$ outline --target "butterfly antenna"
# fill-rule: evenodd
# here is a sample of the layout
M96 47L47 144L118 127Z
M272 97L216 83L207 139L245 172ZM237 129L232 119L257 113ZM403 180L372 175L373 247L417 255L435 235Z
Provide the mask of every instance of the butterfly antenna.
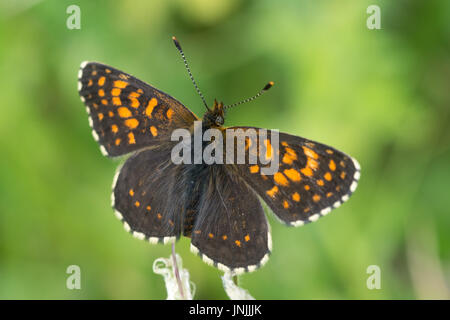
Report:
M274 83L275 82L271 81L265 85L263 89L254 96L233 104L224 106L224 109L232 108L241 104L249 102L257 98L263 94L271 88L274 84Z
M190 78L193 83L196 90L203 102L208 111L209 110L210 110L203 95L199 89L195 80L192 74L186 59L183 51L179 42L174 35L172 38L176 47L180 53L184 62L186 68Z

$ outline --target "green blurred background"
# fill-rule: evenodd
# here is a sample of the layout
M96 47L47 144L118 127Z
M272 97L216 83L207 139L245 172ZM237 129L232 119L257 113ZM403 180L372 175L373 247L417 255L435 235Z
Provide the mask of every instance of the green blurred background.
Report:
M166 299L164 279L152 271L153 260L170 255L170 246L152 245L129 236L114 216L110 204L111 181L120 161L104 158L91 135L86 113L77 93L77 71L83 60L99 61L130 73L172 95L198 114L202 114L203 107L187 75L182 61L171 40L173 34L180 40L199 84L210 104L215 97L228 104L252 95L271 79L276 86L263 97L229 112L226 124L275 128L334 146L358 159L362 167L361 183L350 201L325 218L301 228L286 228L270 216L274 250L269 262L261 270L240 277L240 284L258 299L396 299L449 298L450 260L450 116L450 1L440 1L298 1L243 0L137 1L6 1L0 3L0 151L0 299ZM195 299L227 299L221 283L219 271L205 264L190 252L188 239L181 239L176 247L197 288ZM82 273L81 290L67 290L66 285L66 267L79 264ZM381 7L381 31L366 28L367 7L375 3ZM81 7L81 30L68 30L66 9L71 3ZM381 290L368 290L366 268L377 264L381 269Z

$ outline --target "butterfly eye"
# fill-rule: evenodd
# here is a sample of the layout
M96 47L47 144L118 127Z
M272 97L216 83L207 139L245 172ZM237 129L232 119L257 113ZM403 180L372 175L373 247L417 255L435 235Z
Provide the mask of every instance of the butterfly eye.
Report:
M217 116L215 120L215 123L218 125L223 125L224 121L223 117L221 116Z

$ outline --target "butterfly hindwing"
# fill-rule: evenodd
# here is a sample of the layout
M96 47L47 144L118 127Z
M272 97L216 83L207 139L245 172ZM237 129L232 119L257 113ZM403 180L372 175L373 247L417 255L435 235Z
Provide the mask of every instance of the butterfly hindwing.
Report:
M78 87L81 100L85 103L94 139L98 141L103 154L110 156L119 156L146 147L156 146L169 139L168 135L176 128L189 127L197 117L190 111L174 98L143 82L130 75L109 66L93 62L85 62L81 64L79 73Z
M125 229L138 238L149 241L152 243L161 242L165 243L173 241L181 235L182 218L181 213L184 208L183 200L180 196L179 184L177 184L178 171L182 169L183 165L175 166L170 159L170 151L156 150L144 150L131 156L118 171L113 183L112 204L118 218L123 222Z
M199 254L206 263L213 264L221 270L237 274L247 271L253 271L267 261L271 250L271 238L268 224L262 207L256 195L236 174L228 170L224 166L214 165L208 167L209 173L205 180L203 193L197 209L197 215L192 232L191 250L195 253Z
M261 169L268 166L260 163L254 164L239 164L235 165L241 176L266 203L280 220L289 225L298 226L314 221L327 214L333 209L338 207L349 198L356 188L360 175L360 168L358 162L349 156L331 147L296 136L283 133L279 133L279 150L274 150L275 143L268 134L268 142L262 141L260 149L259 141L252 141L251 144L258 147L254 149L258 156L270 156L279 162L279 169L272 175L261 174ZM261 129L255 128L239 128L244 130L251 129L255 130L259 133ZM251 148L247 148L246 157L251 152ZM268 152L267 145L270 149Z

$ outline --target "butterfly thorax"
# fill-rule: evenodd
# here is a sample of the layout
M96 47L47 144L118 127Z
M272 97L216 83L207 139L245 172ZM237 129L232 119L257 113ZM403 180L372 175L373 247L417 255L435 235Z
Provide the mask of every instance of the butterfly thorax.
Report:
M204 115L203 120L203 128L221 127L224 123L225 116L224 111L224 107L222 102L218 102L215 99L214 103L213 108L208 110Z

